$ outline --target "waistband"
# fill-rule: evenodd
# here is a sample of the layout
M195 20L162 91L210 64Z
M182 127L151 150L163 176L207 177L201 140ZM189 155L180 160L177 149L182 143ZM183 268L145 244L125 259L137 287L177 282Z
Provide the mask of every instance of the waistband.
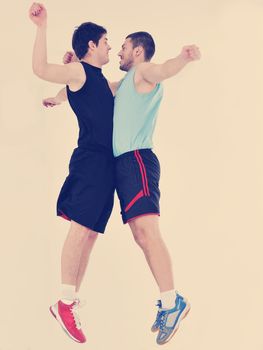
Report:
M148 148L144 149L139 149L126 152L114 158L117 160L128 157L134 157L134 156L136 152L141 154L142 155L146 154L150 154L154 153L151 148Z

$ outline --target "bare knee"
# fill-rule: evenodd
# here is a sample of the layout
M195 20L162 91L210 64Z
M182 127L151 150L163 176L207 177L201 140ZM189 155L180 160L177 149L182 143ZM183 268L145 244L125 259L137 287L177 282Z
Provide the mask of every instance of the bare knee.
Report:
M130 225L133 235L135 241L142 249L146 249L152 244L158 240L158 242L161 238L161 235L159 229L156 219L150 220L150 218L147 218L147 220L134 220L134 221L130 223Z
M84 226L77 223L78 222L71 221L71 225L68 237L72 240L79 244L84 244L88 241L94 241L96 240L98 235L97 232L94 231Z
M146 238L147 236L145 228L141 226L137 226L132 230L134 239L137 244L143 249L146 245L147 238Z
M133 234L135 242L144 250L149 248L153 243L160 239L160 236L158 230L155 229L157 228L151 227L147 227L139 225L135 225L137 226L133 229Z

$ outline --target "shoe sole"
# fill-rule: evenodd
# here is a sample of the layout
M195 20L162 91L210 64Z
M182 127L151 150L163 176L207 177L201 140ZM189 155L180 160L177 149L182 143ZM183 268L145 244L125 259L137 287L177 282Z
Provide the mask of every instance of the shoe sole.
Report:
M54 304L52 307L51 305L49 309L52 315L57 321L60 325L66 334L73 340L79 343L83 343L81 342L72 335L71 334L67 329L62 320L59 314L56 306Z
M156 343L159 345L163 345L170 341L177 331L179 329L180 323L188 314L191 308L190 302L189 304L186 300L186 306L185 308L179 317L178 322L177 320L177 325L174 329L172 333L170 335L165 341L161 343Z

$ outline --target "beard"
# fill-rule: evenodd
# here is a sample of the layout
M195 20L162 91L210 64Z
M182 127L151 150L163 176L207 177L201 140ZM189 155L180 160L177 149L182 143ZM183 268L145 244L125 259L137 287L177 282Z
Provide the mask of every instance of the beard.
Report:
M125 72L129 71L133 64L133 60L132 57L130 57L122 64L121 64L119 68L121 69L119 70L125 71L127 71Z

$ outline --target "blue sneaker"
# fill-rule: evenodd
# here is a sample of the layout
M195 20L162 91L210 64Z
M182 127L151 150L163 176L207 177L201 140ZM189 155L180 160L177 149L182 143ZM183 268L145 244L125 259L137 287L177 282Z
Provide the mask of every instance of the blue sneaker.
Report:
M160 312L162 305L161 300L158 300L156 305L158 308L158 310L155 322L154 323L151 328L152 333L153 332L157 332L159 329L160 314L161 310Z
M177 293L175 301L175 307L171 309L159 309L159 314L157 322L156 322L159 328L159 332L156 340L157 344L161 345L167 343L171 339L178 329L181 321L184 319L190 310L190 305L187 300Z

